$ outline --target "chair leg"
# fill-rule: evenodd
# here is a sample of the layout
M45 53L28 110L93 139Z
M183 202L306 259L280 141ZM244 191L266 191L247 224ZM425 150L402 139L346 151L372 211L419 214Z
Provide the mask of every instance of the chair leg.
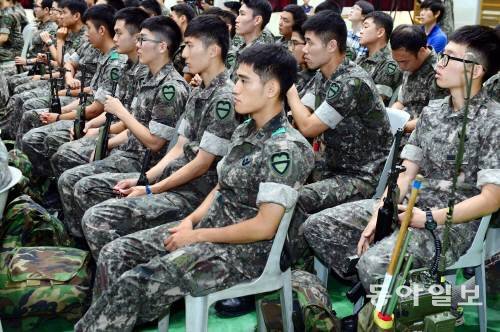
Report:
M206 296L200 297L194 297L187 295L185 298L185 308L186 316L185 314L186 324L186 332L207 332L208 328L208 299Z
M283 329L284 332L294 332L292 316L293 310L293 300L291 278L291 270L289 269L283 273L283 286L280 290L281 312L282 315Z
M166 332L168 331L169 323L169 311L164 317L159 320L158 325L158 331L161 332ZM0 331L1 332L1 328Z
M322 263L319 259L315 257L314 260L314 268L316 272L317 277L320 279L325 288L327 288L328 278L329 272L329 268Z
M487 332L487 312L486 293L486 289L485 270L484 259L481 264L475 268L475 272L476 284L479 288L479 301L482 305L477 306L479 319L480 329L481 332Z
M267 331L266 327L265 322L262 311L262 299L257 297L255 297L259 299L256 299L256 306L257 326L257 331L260 332L265 332Z

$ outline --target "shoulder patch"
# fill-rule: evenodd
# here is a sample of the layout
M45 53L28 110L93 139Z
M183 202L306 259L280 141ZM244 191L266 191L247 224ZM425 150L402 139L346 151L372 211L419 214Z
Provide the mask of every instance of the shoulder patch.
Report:
M110 53L110 58L111 60L115 60L119 59L119 55L116 51L112 51L111 55Z
M162 89L162 95L166 102L167 101L171 101L174 99L175 95L175 87L172 85L164 85Z
M234 65L235 61L235 55L233 54L228 54L227 56L227 60L226 60L230 68L231 67Z
M225 119L230 113L232 109L232 105L229 101L225 100L221 100L223 101L218 101L216 105L216 111L217 117L221 120Z
M396 72L397 66L397 65L391 62L390 64L389 62L386 68L386 73L390 75L394 74Z
M113 67L110 71L110 79L113 81L118 81L120 77L120 72L119 68L115 67Z
M329 87L328 91L327 92L327 99L331 99L337 97L339 94L341 90L341 86L339 83L333 82Z
M283 127L281 127L277 129L272 133L271 137L273 137L280 134L286 133L286 129Z
M280 175L284 175L287 171L289 168L291 161L289 153L285 152L277 152L279 153L274 153L271 157L271 167L274 171Z

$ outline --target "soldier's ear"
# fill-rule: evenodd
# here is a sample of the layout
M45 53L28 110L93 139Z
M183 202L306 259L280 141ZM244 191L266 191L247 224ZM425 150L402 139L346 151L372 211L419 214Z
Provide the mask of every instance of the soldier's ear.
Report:
M270 79L265 83L264 90L265 96L270 99L279 98L280 89L280 85L278 81L279 80L272 78L274 79Z
M327 52L332 53L338 50L338 44L336 40L334 39L333 39L329 41L326 46Z
M214 58L217 57L220 53L220 47L214 43L215 44L211 44L207 49L207 53L210 58Z
M486 71L482 65L474 65L474 67L472 77L474 79L479 79L483 77Z

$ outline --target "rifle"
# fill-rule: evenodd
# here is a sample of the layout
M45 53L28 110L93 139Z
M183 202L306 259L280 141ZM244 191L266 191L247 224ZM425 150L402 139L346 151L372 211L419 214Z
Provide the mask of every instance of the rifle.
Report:
M83 64L81 74L81 81L80 92L78 96L79 98L79 104L76 110L76 117L74 121L74 131L73 129L75 139L81 139L84 135L83 131L85 126L85 110L87 99L87 95L84 91L85 82L86 68L85 64Z
M108 150L109 132L111 124L114 118L113 114L107 112L105 115L106 118L104 126L100 128L98 138L96 145L94 156L94 161L101 160L105 158L107 154ZM112 68L110 74L112 82L112 87L111 96L115 98L116 88L118 83L119 77L119 72L118 68Z
M146 173L149 168L150 161L151 157L151 150L147 149L145 153L140 173L137 183L137 186L144 186L149 184L149 182L147 178Z
M49 71L49 76L51 95L51 100L50 111L53 113L61 114L61 105L57 89L57 79L53 77L52 73L53 71L51 60L50 52L46 53Z
M375 233L374 242L377 242L384 238L392 233L392 226L397 223L398 213L397 208L397 204L399 200L399 189L397 185L397 180L401 172L405 171L405 167L398 164L398 155L396 152L399 148L403 134L403 129L399 128L396 133L394 141L395 151L388 176L387 196L384 199L384 205L378 209L377 222Z

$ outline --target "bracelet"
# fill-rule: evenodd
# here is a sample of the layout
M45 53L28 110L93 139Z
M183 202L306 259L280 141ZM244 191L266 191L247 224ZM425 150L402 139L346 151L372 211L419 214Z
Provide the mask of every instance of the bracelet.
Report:
M149 197L150 196L154 193L152 193L150 185L146 185L145 187L146 191L146 193Z

